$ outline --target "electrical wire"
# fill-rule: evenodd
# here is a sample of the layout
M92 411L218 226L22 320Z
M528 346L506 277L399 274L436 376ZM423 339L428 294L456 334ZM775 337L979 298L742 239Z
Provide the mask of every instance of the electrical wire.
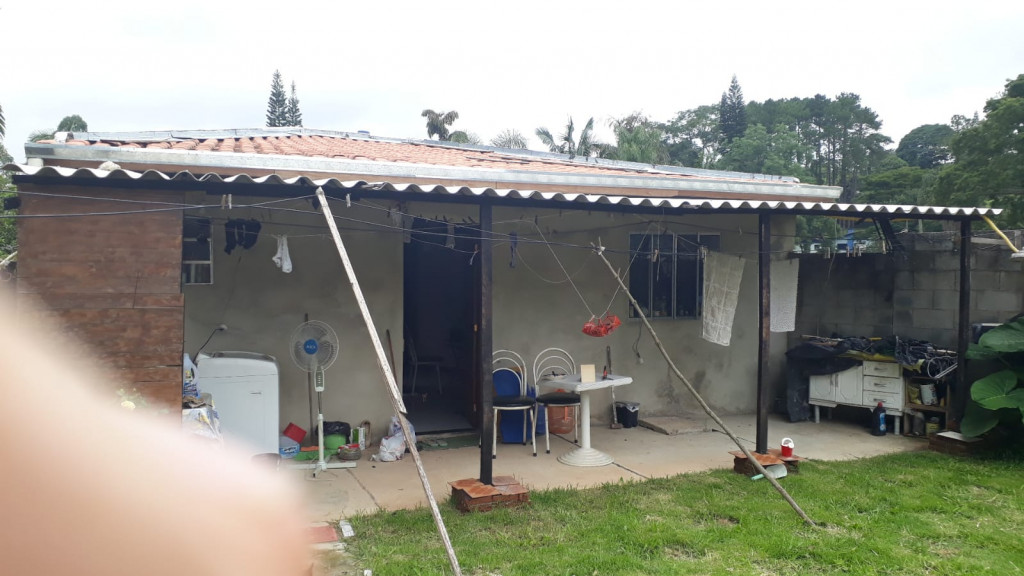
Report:
M51 196L102 201L121 201L160 206L160 208L116 211L43 214L0 214L0 219L65 218L69 217L112 216L222 208L215 204L180 204L146 200L104 198L79 195L59 195L46 193L19 191L19 194ZM311 211L272 206L276 204L312 199L312 194L247 204L234 205L231 209L259 208L310 214ZM540 239L520 236L516 240L521 244L541 244L550 247L556 246L591 251L593 246L564 242L550 241L542 234ZM387 229L402 233L407 233L406 228L364 220L336 215L334 219L365 225L377 229ZM657 223L668 231L678 227L697 228L722 232L732 232L728 229L698 224L669 222L662 220ZM570 234L581 234L630 227L630 222L618 225L573 230ZM493 241L498 240L509 241L513 235L491 230L485 238ZM605 252L612 254L627 254L634 257L638 253L632 250L624 250L605 247ZM366 201L359 201L352 204L376 210L389 210ZM478 231L475 235L456 234L454 238L480 240L482 232ZM417 234L447 236L447 232L436 232L418 229ZM757 250L719 252L736 255L757 254ZM277 226L311 227L307 225L294 223L273 223ZM345 228L350 232L372 233L378 230L365 230L354 228ZM501 221L502 224L528 223L522 219ZM770 254L790 254L790 249L766 252ZM562 214L539 215L537 219L558 217ZM441 220L426 218L428 222L447 223ZM402 216L414 216L397 210ZM693 244L690 240L682 237L682 241ZM795 237L795 235L783 235L780 237ZM640 254L653 255L654 251ZM336 202L345 200L328 198ZM650 224L655 220L645 220ZM456 226L466 228L465 224Z

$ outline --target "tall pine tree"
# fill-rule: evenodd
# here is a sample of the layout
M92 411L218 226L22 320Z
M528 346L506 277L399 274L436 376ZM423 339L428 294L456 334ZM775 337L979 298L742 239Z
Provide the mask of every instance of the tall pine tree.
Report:
M297 97L295 81L291 82L291 94L287 103L287 126L300 127L302 126L302 115L299 106L299 101Z
M269 127L275 127L288 126L288 100L284 88L280 72L277 70L274 71L270 96L268 100L268 104L266 116L266 125Z
M747 128L746 107L741 88L735 75L733 75L729 90L723 93L721 97L719 115L720 131L726 145L731 144L736 138L742 138Z

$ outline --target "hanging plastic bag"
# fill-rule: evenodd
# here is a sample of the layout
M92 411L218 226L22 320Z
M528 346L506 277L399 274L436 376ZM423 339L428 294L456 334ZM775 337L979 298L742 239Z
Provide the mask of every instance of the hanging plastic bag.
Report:
M602 318L592 317L589 321L585 323L582 330L585 334L596 337L602 337L608 335L618 327L621 326L621 322L616 315L608 313Z

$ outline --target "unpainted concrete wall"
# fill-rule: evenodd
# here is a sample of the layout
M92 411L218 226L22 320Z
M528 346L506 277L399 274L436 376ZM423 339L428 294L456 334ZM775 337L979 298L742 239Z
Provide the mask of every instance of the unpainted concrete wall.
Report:
M190 214L212 218L213 268L214 285L185 285L185 351L193 355L220 322L228 325L228 331L214 335L205 351L234 350L264 353L276 357L280 372L280 427L292 422L307 430L310 426L308 376L292 362L289 345L292 333L306 317L332 325L340 339L339 359L326 371L326 390L323 394L323 411L327 420L342 420L354 425L367 418L373 424L375 437L379 439L393 412L376 356L333 241L326 228L323 214L312 209L308 199L274 203L273 207L295 209L306 213L258 209L208 209ZM386 330L391 330L397 378L401 378L403 329L402 316L402 233L341 220L339 227L382 342L386 348ZM236 247L230 255L225 253L224 219L229 218L256 218L263 224L256 245L249 250ZM385 211L334 203L335 216L392 225ZM274 235L287 234L293 271L286 275L271 261L278 248ZM237 206L267 200L234 196L233 203Z
M578 363L594 363L599 371L605 364L605 346L611 346L613 371L633 377L634 383L616 390L616 400L639 401L643 415L680 415L701 412L698 404L670 370L639 319L628 319L628 301L604 263L588 249L590 243L605 245L610 263L625 274L628 265L629 233L644 233L651 218L622 214L495 209L496 232L536 236L534 216L559 260L543 245L519 243L519 262L515 268L508 267L508 245L499 247L495 256L494 287L494 348L512 348L527 358L529 363L545 347L562 347L569 351ZM730 347L713 344L701 339L702 324L699 318L654 318L651 322L676 364L712 407L724 414L754 412L756 405L758 337L757 216L704 216L683 218L655 218L656 226L678 233L721 233L721 250L747 258ZM610 304L610 311L620 317L624 324L609 336L597 339L580 332L592 312L600 316ZM778 381L784 368L785 334L772 336L770 381ZM611 392L603 389L592 396L592 414L595 421L611 421ZM792 219L775 218L780 251L792 233ZM575 292L557 261L563 264L583 298ZM643 360L641 364L633 350L634 344Z
M843 336L898 336L928 341L942 348L956 349L959 314L959 273L960 243L955 232L901 235L901 240L906 249L906 255L867 254L860 257L848 257L843 253L827 259L821 255L802 255L797 333L790 343L795 344L800 334L830 336L834 333ZM972 289L970 315L971 323L1002 322L1021 312L1024 301L1024 262L1011 259L1008 247L998 244L972 244L971 265Z
M275 355L281 370L281 422L309 426L306 376L291 362L288 344L292 330L302 322L304 313L333 325L342 339L341 358L327 373L328 389L324 396L325 417L354 423L370 418L378 438L392 413L368 337L334 246L323 227L323 218L304 201L291 201L274 205L310 211L306 214L249 209L208 209L204 215L214 218L214 285L186 287L185 351L193 354L219 323L228 324L229 331L215 335L206 350L247 350ZM611 346L614 371L634 377L634 384L617 390L617 399L640 402L643 413L680 415L700 409L672 374L639 321L628 319L627 300L604 265L589 249L590 242L606 245L611 263L626 272L630 233L647 231L650 218L593 212L495 208L494 228L497 235L519 233L516 267L510 267L510 243L499 239L494 248L494 347L514 349L530 362L544 348L552 346L568 349L578 363L594 363L599 371L605 362L605 346ZM757 363L757 216L702 216L685 218L658 218L659 226L680 233L722 233L721 250L747 257L731 347L704 342L699 319L653 319L653 324L678 365L711 405L723 413L751 413L756 407ZM399 380L403 355L403 234L351 222L342 233L381 339L390 328ZM255 248L224 254L223 218L258 218L264 225ZM479 220L476 206L407 203L403 210L423 217ZM593 338L580 331L591 315L583 301L598 315L608 307L623 320L623 326L605 338ZM272 235L288 233L294 272L285 275L271 262L277 246ZM386 212L357 205L335 209L337 215L393 226ZM771 380L778 381L784 368L785 334L772 334ZM593 398L592 413L597 423L611 420L610 392L601 390ZM775 218L775 233L781 237L772 251L785 252L793 229L792 219ZM525 242L525 238L538 236L534 218L583 297L578 296L547 245ZM641 365L632 350L635 342L643 360ZM235 205L256 200L235 197Z

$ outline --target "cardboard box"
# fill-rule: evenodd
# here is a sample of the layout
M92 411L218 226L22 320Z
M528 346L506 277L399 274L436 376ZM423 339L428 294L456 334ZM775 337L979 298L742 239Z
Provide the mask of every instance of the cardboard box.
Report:
M592 364L580 364L581 383L589 383L596 382L596 366Z

